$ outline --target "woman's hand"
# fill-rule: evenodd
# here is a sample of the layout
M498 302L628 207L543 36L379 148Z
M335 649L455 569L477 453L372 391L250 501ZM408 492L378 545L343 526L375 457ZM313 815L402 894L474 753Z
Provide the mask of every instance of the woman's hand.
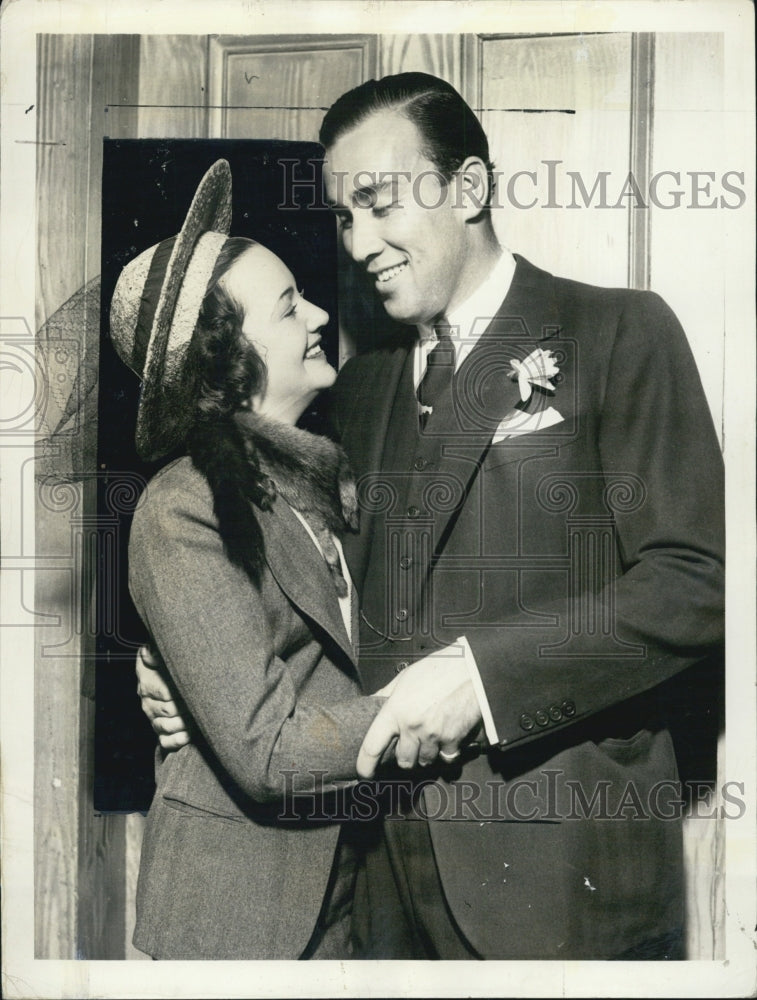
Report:
M192 741L188 723L180 712L185 709L179 696L172 688L172 684L165 671L165 666L158 652L149 646L141 646L136 661L137 693L141 700L141 707L159 738L160 745L167 750L176 750Z

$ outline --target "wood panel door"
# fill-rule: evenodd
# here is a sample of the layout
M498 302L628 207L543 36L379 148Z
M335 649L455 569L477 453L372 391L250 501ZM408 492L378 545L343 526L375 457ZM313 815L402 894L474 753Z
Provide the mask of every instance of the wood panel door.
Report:
M723 37L715 34L643 34L625 33L527 36L477 35L468 37L463 76L464 95L479 114L490 141L490 151L499 175L493 217L499 241L555 274L602 285L653 289L663 295L680 316L698 364L716 427L721 430L723 403L722 380L725 332L722 317L724 275L720 261L731 208L739 205L738 178L725 161L723 93ZM682 234L687 251L682 265ZM714 206L718 211L691 211Z
M210 37L209 72L210 137L223 138L251 138L317 141L320 123L326 110L343 93L375 74L377 51L376 35L327 35L323 36L224 36Z
M520 36L476 36L468 49L466 80L469 100L478 112L490 141L490 151L499 175L493 217L499 241L527 256L532 262L558 274L600 284L625 286L629 273L628 200L617 199L631 166L632 64L632 35L628 33L606 35Z

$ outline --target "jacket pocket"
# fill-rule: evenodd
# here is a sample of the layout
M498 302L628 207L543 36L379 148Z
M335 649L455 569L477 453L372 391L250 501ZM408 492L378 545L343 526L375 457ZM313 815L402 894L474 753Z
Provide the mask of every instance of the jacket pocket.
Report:
M237 815L227 814L210 809L195 805L164 795L163 800L166 806L181 814L198 819L204 819L219 820L225 823L235 823L244 822L245 817L241 813Z
M648 753L652 740L652 733L646 729L642 729L628 737L619 738L613 737L606 737L596 744L599 750L618 763L624 764Z
M605 738L595 744L597 751L630 777L637 776L644 782L643 776L659 780L678 780L678 774L675 751L670 733L665 729L654 731L644 728L626 738Z
M157 792L167 804L182 811L191 811L196 815L212 816L242 821L248 818L249 807L252 803L219 765L205 756L196 744L190 744L167 756L159 769Z

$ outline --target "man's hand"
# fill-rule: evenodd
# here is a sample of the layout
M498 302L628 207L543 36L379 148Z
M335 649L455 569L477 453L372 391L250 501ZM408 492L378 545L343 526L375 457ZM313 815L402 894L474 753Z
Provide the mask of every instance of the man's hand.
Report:
M158 653L147 646L142 646L139 651L136 661L136 670L138 682L137 692L141 700L141 707L159 738L161 746L168 750L178 749L191 741L188 724L182 716L183 704L172 688L170 679L166 676L164 664Z
M389 696L367 732L358 755L357 772L363 778L371 778L382 755L393 739L397 738L395 754L399 766L406 769L434 763L440 753L455 756L460 744L482 720L478 700L464 660L458 648L446 647L411 665L389 687Z

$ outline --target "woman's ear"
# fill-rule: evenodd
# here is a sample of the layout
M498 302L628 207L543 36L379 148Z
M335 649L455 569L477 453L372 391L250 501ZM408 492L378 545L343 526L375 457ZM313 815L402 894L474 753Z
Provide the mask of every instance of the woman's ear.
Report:
M457 188L458 196L458 207L462 209L466 220L475 219L488 205L490 197L490 179L486 165L481 158L470 156L462 163L457 172L458 178Z

